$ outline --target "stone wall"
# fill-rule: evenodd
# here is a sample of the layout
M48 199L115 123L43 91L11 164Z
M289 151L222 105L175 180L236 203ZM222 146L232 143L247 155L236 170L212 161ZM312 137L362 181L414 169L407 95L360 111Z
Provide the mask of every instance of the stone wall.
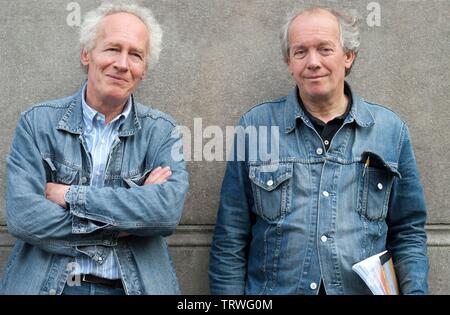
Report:
M366 99L389 106L401 115L409 124L429 209L427 230L429 238L430 272L430 289L432 294L450 294L450 195L448 188L450 181L450 163L445 152L450 145L450 137L448 108L450 96L450 0L361 1L227 0L161 0L139 2L150 4L164 31L163 50L160 62L149 74L137 93L138 100L173 115L180 125L193 129L195 120L197 127L219 126L222 130L237 123L239 116L254 104L284 95L292 88L293 83L281 58L278 40L278 31L287 13L298 4L319 4L355 8L362 17L362 44L360 54L349 78L350 84ZM73 94L84 80L85 76L79 64L78 31L80 15L97 6L101 1L0 0L0 83L1 107L0 154L3 158L0 170L0 195L4 196L5 184L4 158L8 152L16 122L21 112L34 103ZM168 239L183 291L187 294L208 294L207 271L209 248L218 205L219 192L225 165L224 161L207 161L200 155L202 147L199 141L191 139L192 151L189 164L191 185L181 225L175 235ZM0 269L4 266L14 240L6 233L4 205L0 206ZM210 140L205 137L203 144Z

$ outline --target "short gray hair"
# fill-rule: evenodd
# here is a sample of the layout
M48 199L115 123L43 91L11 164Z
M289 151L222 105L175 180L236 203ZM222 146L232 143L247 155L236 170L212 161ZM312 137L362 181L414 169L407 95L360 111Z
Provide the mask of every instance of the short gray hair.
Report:
M103 18L113 14L122 12L132 14L141 20L147 27L149 36L148 41L149 47L146 59L148 69L154 66L158 61L162 47L161 48L162 38L162 31L161 27L155 19L151 10L133 3L122 1L104 1L99 7L87 13L80 28L80 41L81 49L86 49L88 53L95 48L95 43L99 26Z
M289 29L294 20L300 15L306 12L312 12L318 10L324 10L329 12L337 18L340 30L340 41L345 53L350 52L354 52L357 57L360 45L359 17L356 11L352 10L341 10L325 7L316 6L306 9L296 9L289 15L280 31L280 39L281 49L284 61L287 63L289 59L289 52L290 48L289 41ZM348 75L351 69L347 70Z

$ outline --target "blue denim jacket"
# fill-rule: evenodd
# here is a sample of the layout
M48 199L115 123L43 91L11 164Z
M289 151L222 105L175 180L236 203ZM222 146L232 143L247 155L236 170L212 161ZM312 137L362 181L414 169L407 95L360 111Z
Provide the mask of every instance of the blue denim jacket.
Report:
M298 104L298 89L294 89L288 97L255 106L240 119L241 127L279 126L279 159L265 161L258 157L250 160L250 152L246 152L245 159L239 160L236 144L234 160L228 163L222 187L220 204L210 257L209 274L211 293L216 294L317 294L322 280L328 294L370 294L369 289L351 268L353 264L387 249L392 253L400 288L403 294L427 294L428 263L425 231L426 205L407 126L397 115L387 108L365 101L352 91L354 104L342 127L335 136L327 153L321 138ZM266 137L258 137L259 148L263 141L269 143L273 137L269 128ZM365 162L370 155L370 165L365 169Z
M188 187L188 176L184 161L173 161L172 148L181 146L181 138L173 120L167 115L133 101L131 113L119 129L118 139L113 143L108 161L104 188L89 187L91 172L91 162L82 132L81 90L74 96L37 105L22 114L18 123L10 154L7 158L7 182L6 202L8 230L17 240L0 283L0 294L61 294L71 269L70 265L77 255L83 255L80 250L86 248L99 249L83 252L97 261L101 261L104 254L101 249L107 247L112 248L120 269L121 277L127 294L179 294L179 287L164 236L172 235L180 220L185 197ZM72 186L65 198L71 207L67 210L43 197L46 182L60 183ZM159 166L170 166L173 174L166 183L159 185L143 185L149 172ZM130 233L128 237L118 238L120 232Z

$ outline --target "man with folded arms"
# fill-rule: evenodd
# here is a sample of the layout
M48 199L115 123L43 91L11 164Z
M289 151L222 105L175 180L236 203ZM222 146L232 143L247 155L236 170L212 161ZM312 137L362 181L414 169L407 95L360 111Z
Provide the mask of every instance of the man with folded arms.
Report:
M126 3L105 3L87 14L81 29L81 61L87 72L87 80L73 96L36 105L21 115L7 161L7 185L6 202L8 231L18 239L10 257L0 285L0 294L114 294L179 294L179 288L164 237L173 233L180 220L188 184L188 176L183 159L174 160L171 153L173 146L179 147L181 140L173 119L167 115L138 103L132 95L150 67L157 62L161 48L162 31L149 9Z

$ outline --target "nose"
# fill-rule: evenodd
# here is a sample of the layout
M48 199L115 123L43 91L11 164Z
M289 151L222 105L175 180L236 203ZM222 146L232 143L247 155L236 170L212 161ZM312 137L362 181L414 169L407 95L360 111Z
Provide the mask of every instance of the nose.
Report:
M316 52L315 51L310 53L307 56L307 68L310 70L318 70L321 66L320 59L320 55Z
M118 55L117 56L114 65L115 68L119 71L124 72L128 70L128 58L126 53L122 53Z

